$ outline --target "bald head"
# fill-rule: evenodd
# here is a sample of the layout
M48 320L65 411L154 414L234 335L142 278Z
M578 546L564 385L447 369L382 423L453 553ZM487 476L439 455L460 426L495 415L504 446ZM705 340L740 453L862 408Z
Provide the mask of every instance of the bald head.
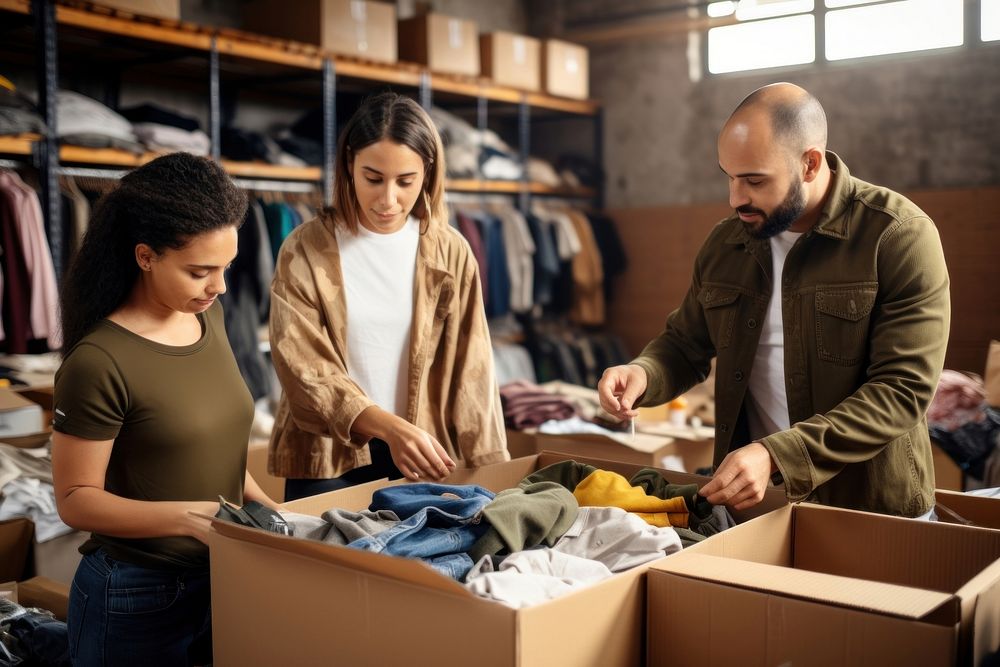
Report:
M772 140L778 142L793 155L799 155L808 148L816 148L825 152L827 137L827 124L825 112L818 100L801 87L788 83L776 83L758 89L748 95L736 108L727 122L724 130L736 124L752 126L765 121L770 127Z

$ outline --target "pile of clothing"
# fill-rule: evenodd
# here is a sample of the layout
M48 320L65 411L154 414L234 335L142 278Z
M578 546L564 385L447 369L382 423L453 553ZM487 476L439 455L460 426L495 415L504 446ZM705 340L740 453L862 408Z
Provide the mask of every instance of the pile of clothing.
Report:
M517 487L495 493L478 485L406 484L376 490L367 510L356 512L335 508L318 517L282 511L293 536L379 553L421 560L439 572L464 584L473 594L517 608L537 604L672 553L735 525L726 508L713 506L697 494L697 485L672 485L664 480L657 469L642 469L631 478L570 460L545 467L521 480Z

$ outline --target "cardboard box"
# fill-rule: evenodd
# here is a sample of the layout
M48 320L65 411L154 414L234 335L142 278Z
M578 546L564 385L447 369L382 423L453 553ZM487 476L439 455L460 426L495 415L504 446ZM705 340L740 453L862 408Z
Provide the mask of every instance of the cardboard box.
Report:
M47 610L53 613L57 619L65 621L68 610L69 584L59 582L43 577L34 577L17 584L17 601L24 607L33 607Z
M279 503L283 502L285 479L271 475L267 470L268 446L268 441L252 441L248 448L247 469L264 492L273 500Z
M476 76L480 74L480 54L477 27L476 22L433 13L428 13L398 22L398 50L400 59L426 65L431 71Z
M1000 648L1000 532L797 503L750 521L654 564L647 577L649 665L879 665L967 665Z
M74 531L40 543L34 540L32 552L32 574L44 577L67 584L71 583L82 557L79 551L79 547L90 538L90 532Z
M24 517L0 521L0 582L21 580L28 574L29 554L34 534L34 523Z
M47 443L51 435L52 406L53 398L53 386L42 386L11 390L11 393L15 394L19 399L25 399L41 411L41 425L32 432L21 436L0 435L0 441L17 447L28 448L41 447Z
M548 94L576 99L587 99L589 95L589 77L588 54L587 48L559 40L548 39L543 42L542 66L543 78L543 88Z
M209 539L211 557L214 663L217 667L253 664L326 665L439 665L472 662L481 667L525 665L564 665L606 667L643 664L645 575L646 564L561 598L520 610L477 597L421 562L273 534L215 520ZM496 492L514 486L525 476L552 463L571 458L630 476L642 466L545 453L481 468L457 470L447 481L453 484L479 484ZM367 508L376 489L407 482L384 480L287 503L289 510L316 515L334 506L355 510ZM784 504L784 495L772 491L754 513L737 514L743 519ZM666 478L679 483L705 483L708 478L669 472Z
M317 45L336 53L379 62L393 63L397 60L396 12L394 4L359 0L297 0L293 3L280 0L255 0L241 9L243 29L258 33Z
M20 393L7 389L0 389L0 440L11 437L15 438L27 436L41 432L44 428L43 413L41 406L25 398Z
M948 490L937 489L935 493L936 503L936 513L940 522L953 523L996 529L1000 529L1000 498L979 496L953 492Z
M539 91L541 87L541 62L540 58L541 44L538 39L506 32L496 32L480 35L480 56L483 75L490 78L498 85L507 86L529 91Z
M931 446L936 488L957 491L964 491L964 472L945 450L944 451L932 438Z
M131 14L176 20L180 20L180 0L94 0L94 4L105 6Z
M637 432L634 441L626 432L617 439L599 434L556 434L540 433L536 430L524 431L507 430L508 449L512 457L526 456L544 451L561 452L577 456L624 462L634 464L674 470L680 468L689 473L712 465L714 450L714 437L700 438L676 438L665 435ZM713 429L701 429L697 435L711 433ZM663 460L670 456L671 465L665 465Z

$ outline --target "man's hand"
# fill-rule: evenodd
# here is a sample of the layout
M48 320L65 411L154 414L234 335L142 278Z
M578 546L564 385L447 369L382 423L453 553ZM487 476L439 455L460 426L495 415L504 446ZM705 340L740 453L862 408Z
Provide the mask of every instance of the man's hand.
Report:
M638 414L638 410L633 408L635 401L645 392L647 384L646 372L642 367L635 365L621 365L607 368L597 386L601 406L610 414L623 420L635 418Z
M762 444L755 442L730 452L725 458L715 473L712 480L699 490L699 494L715 505L726 505L736 510L742 510L754 506L762 500L772 472L776 469L768 451Z

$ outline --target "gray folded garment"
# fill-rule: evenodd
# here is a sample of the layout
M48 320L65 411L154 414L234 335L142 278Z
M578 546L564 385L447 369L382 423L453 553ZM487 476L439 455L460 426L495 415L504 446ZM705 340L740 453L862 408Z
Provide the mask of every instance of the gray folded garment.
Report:
M379 534L401 521L394 512L387 510L353 512L344 509L334 508L324 513L321 517L285 511L279 512L293 528L296 537L340 545L345 545L359 538Z

